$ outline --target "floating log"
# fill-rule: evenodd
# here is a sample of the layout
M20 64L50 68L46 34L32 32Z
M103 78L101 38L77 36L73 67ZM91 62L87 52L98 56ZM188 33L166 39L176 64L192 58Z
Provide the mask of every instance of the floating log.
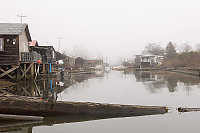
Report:
M130 105L108 104L97 103L83 102L76 102L56 101L58 102L50 101L45 101L39 98L28 97L20 96L14 96L4 95L0 97L0 113L4 114L25 115L46 116L70 115L81 115L100 116L108 115L117 117L118 116L123 117L130 116L149 115L158 114L162 114L167 113L168 110L167 107L155 106L148 106Z
M183 108L179 107L178 110L178 112L191 112L200 111L200 108Z
M0 119L9 120L17 120L32 121L40 121L44 119L44 117L32 116L18 115L14 115L4 114L0 114Z

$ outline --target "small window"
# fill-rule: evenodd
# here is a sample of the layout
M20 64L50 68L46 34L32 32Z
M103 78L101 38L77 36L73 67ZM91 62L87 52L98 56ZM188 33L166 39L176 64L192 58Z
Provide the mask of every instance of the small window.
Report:
M13 40L12 44L15 45L16 43L16 39L13 39Z
M6 44L10 44L10 39L6 39Z
M2 38L0 38L0 51L4 51L4 39Z

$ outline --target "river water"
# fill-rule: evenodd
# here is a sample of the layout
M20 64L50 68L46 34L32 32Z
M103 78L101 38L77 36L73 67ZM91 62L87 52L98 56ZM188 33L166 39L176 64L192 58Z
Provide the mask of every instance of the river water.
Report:
M68 101L88 102L111 103L123 104L140 105L160 105L169 107L169 113L158 115L154 115L122 118L102 119L97 120L90 118L85 118L84 116L69 118L63 123L55 124L40 125L21 129L17 131L10 131L9 133L25 132L42 133L64 133L68 132L79 133L77 132L86 133L103 133L107 132L120 133L124 132L129 133L137 132L140 133L145 133L147 132L152 133L159 132L166 133L179 132L183 133L194 132L198 132L200 129L199 123L200 119L200 112L177 113L176 107L200 107L200 81L199 77L190 76L186 75L173 73L141 72L126 72L112 71L108 73L99 74L95 76L86 76L86 75L70 77L70 83L68 80L64 79L62 86L57 96L57 100ZM51 83L52 88L52 80Z

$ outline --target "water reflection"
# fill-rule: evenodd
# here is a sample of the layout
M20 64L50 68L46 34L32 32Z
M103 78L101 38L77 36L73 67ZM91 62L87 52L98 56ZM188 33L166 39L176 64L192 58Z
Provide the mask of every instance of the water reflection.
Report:
M182 88L186 90L188 92L192 90L192 86L198 86L200 85L200 81L199 77L186 75L182 74L173 73L167 72L160 72L142 71L126 71L122 74L129 75L134 75L136 80L136 82L141 82L145 85L146 89L148 89L151 93L155 93L162 89L163 88L168 88L168 91L171 93L178 91L178 88Z
M43 98L47 100L56 100L58 96L62 91L67 92L71 90L71 89L76 90L82 90L80 91L73 91L70 94L66 93L62 93L65 100L84 101L100 102L111 103L130 104L149 105L177 105L173 107L177 107L179 105L192 105L196 102L196 98L200 97L198 95L187 99L182 94L177 91L184 90L188 96L190 92L196 88L200 88L200 81L198 77L190 76L181 74L161 72L148 72L130 71L126 71L121 74L120 72L111 72L109 76L105 73L88 74L76 75L72 75L66 76L62 78L45 78L35 81L31 81L21 82L14 85L8 90L7 91L12 94L18 95L39 97ZM13 133L23 132L26 133L32 133L33 127L47 125L52 126L55 124L81 122L102 119L107 119L112 117L110 116L98 117L82 116L61 116L63 117L51 118L46 118L45 121L39 122L12 122L10 123L0 122L0 131L4 132ZM146 123L145 119L151 121L155 118L148 116L148 119L146 116L144 121L137 119L132 119L131 122L125 120L121 120L124 125L130 124L130 128L132 129L132 123L138 123L138 121L143 121L140 123ZM155 126L154 123L149 122L148 124L151 126ZM111 125L116 125L115 121L113 120ZM162 90L167 91L167 93L161 93ZM179 94L174 96L168 94L174 94L172 93ZM65 126L61 127L63 128L67 130ZM79 89L83 87L87 89ZM51 129L48 131L52 133ZM151 95L152 93L157 95ZM163 122L159 122L159 124ZM117 128L121 128L120 126Z
M120 116L119 115L115 116L97 116L79 115L66 115L66 116L48 117L46 118L42 121L33 122L29 121L28 122L22 121L18 121L8 122L0 123L0 132L13 133L32 133L33 129L33 127L42 126L52 126L57 124L72 123L88 121L97 120L107 119L114 118L120 118ZM131 117L142 116L153 115L157 115L154 113L150 114L148 114L131 116ZM122 115L121 117L123 117Z
M8 93L14 95L24 96L33 97L40 97L41 99L55 102L57 100L58 96L58 94L62 92L71 86L73 86L76 88L82 83L86 84L86 82L90 79L100 77L104 77L104 72L100 72L89 74L84 74L64 75L52 78L42 78L35 80L28 80L22 81L15 83L8 82L10 83L8 83L4 81L0 87L0 93L5 92L3 93Z

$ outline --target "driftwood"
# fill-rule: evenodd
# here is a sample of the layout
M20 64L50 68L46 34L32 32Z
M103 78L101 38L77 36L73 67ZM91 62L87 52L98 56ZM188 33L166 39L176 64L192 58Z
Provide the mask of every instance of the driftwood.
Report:
M56 102L52 101L45 101L39 98L27 97L22 96L2 95L0 98L0 113L4 114L23 115L47 116L69 115L83 115L98 116L105 116L103 115L109 116L120 117L131 116L148 115L159 114L163 114L167 112L169 110L165 107L157 106L146 106L130 105L108 104L95 103L85 102L66 102L60 101Z
M183 108L179 107L178 110L178 112L191 112L200 111L200 108Z

